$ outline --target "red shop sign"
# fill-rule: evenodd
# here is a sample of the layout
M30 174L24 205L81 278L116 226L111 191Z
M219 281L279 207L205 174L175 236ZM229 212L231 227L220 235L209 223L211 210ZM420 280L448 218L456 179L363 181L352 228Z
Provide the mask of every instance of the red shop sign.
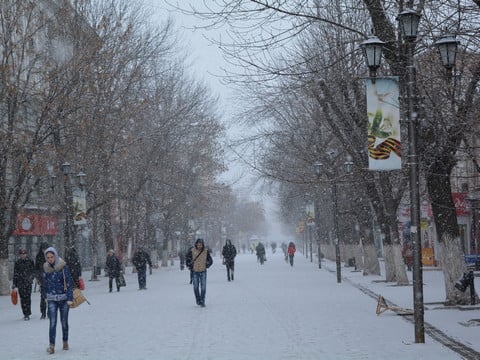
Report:
M51 215L29 214L17 214L17 226L12 235L56 235L58 231L58 221L56 217Z

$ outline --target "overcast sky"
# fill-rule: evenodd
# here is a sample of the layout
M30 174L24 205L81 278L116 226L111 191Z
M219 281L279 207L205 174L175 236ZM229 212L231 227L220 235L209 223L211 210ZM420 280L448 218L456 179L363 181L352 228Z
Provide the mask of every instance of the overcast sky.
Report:
M225 69L233 70L230 64L224 60L221 50L208 39L220 40L222 33L222 29L205 29L205 21L194 16L185 14L176 9L173 5L180 3L183 8L189 8L189 4L202 5L202 1L185 1L179 2L171 0L145 0L146 4L151 7L159 21L164 21L169 17L174 18L175 26L183 42L183 48L188 49L188 56L187 63L191 64L190 69L196 79L204 81L216 95L220 97L221 110L224 115L224 121L228 122L235 114L238 101L235 96L235 91L230 87L222 83L221 78L225 73ZM267 220L271 237L278 239L283 237L280 226L276 218L276 206L274 201L257 187L252 186L253 177L246 166L239 163L236 159L236 154L226 152L226 164L229 168L228 172L221 176L219 180L228 184L234 188L237 195L254 201L262 201L266 209ZM227 129L227 143L248 135L248 129L226 123Z

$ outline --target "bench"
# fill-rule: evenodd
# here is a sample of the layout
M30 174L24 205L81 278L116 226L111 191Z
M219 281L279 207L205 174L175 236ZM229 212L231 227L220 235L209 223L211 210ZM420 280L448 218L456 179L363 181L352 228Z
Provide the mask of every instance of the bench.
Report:
M472 254L468 255L465 255L465 262L469 270L475 270L479 271L480 269L480 254Z

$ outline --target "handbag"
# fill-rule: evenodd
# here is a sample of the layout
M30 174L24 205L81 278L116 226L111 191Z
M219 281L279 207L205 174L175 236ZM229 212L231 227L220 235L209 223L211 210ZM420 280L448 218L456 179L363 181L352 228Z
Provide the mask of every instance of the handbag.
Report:
M72 304L68 307L73 308L80 306L83 302L87 302L90 306L90 304L79 288L74 288L73 291L73 297ZM64 289L66 293L67 291L67 287L66 282L64 268L63 270L64 284Z
M80 277L78 281L78 286L80 290L85 290L85 283L82 277Z
M118 278L118 286L120 287L124 287L126 286L126 282L123 272L121 272Z
M11 301L13 305L17 305L18 301L18 292L16 288L15 288L11 290Z
M79 306L83 303L86 302L89 304L90 304L79 288L74 288L73 291L73 298L72 305L70 305L70 308L75 308Z

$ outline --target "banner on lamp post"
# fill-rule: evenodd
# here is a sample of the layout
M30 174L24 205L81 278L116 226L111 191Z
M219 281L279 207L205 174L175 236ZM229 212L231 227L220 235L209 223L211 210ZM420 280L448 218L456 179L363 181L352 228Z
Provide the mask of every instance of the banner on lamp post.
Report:
M314 204L312 203L310 203L306 205L306 222L307 226L314 226L315 224L315 213Z
M73 192L73 212L74 225L85 225L86 223L86 193L84 190L80 189L75 189Z
M368 129L368 140L369 170L376 170L381 171L401 169L401 148L400 125L399 96L399 92L398 77L386 77L385 78L365 79L367 101Z

